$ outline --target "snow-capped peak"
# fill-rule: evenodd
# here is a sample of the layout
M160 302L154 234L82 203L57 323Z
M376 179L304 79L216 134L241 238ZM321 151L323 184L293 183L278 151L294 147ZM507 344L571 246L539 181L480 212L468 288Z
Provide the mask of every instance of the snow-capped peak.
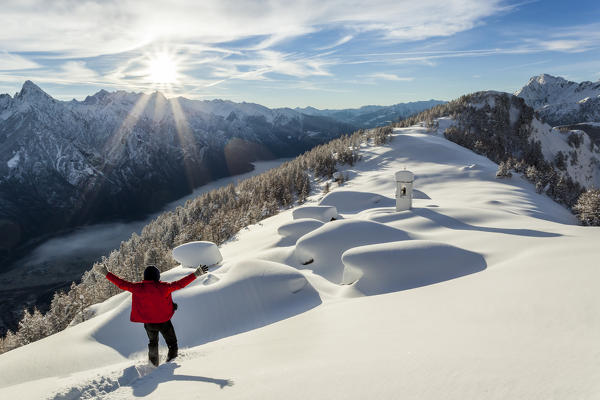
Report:
M109 97L109 92L103 89L101 89L101 90L94 94L95 95L87 96L83 102L84 104L88 105L92 105L97 104L107 97L108 95ZM74 100L75 104L76 103L78 101Z
M547 74L531 77L526 85L513 94L524 99L527 104L537 110L545 121L553 125L595 121L600 120L600 114L596 105L600 102L600 81L594 82L586 81L579 83Z
M53 101L52 97L45 92L38 86L28 79L23 85L21 91L15 95L15 99L19 99L25 101L38 102L42 100L49 101Z
M579 83L567 80L561 77L558 77L547 74L540 74L542 75L532 77L525 86L515 92L515 95L523 98L527 104L536 108L544 105L551 104L576 102L587 97L595 97L600 94L600 81L594 83L587 81Z
M557 77L552 75L543 73L541 75L530 78L530 80L528 84L535 82L542 85L546 84L550 85L555 84L563 84L568 83L570 82L561 77Z

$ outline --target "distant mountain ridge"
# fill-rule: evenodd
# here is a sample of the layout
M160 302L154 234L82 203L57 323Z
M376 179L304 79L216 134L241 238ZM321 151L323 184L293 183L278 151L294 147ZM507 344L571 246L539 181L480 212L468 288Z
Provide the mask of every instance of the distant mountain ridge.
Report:
M545 191L556 200L572 206L578 195L577 188L566 187L566 177L586 188L600 187L600 146L587 134L579 129L554 128L540 119L532 107L528 106L523 98L507 93L492 91L483 91L462 96L446 104L438 106L402 121L399 125L406 127L419 123L438 130L448 139L487 157L498 164L511 160L519 164L520 160L527 163L516 166L520 169L532 166L538 169L529 171L532 180L540 183L539 191ZM563 193L551 192L558 187Z
M321 110L313 107L299 108L295 108L296 111L309 115L329 117L339 121L344 121L362 128L370 128L380 126L384 126L396 121L403 119L440 104L447 103L444 101L431 99L431 100L395 104L389 106L369 105L354 109L327 109Z
M59 101L51 97L31 81L26 81L16 96L0 95L0 225L0 262L11 255L11 251L29 240L47 233L109 218L136 217L155 210L167 202L189 192L193 188L217 178L251 170L250 161L296 155L318 144L354 130L355 126L326 117L308 115L289 109L269 109L258 104L233 102L220 100L198 101L181 98L168 99L159 92L149 94L100 91L82 101Z
M587 81L579 83L567 80L563 78L545 74L532 77L526 85L514 93L525 100L526 104L533 108L543 120L553 126L583 123L588 122L600 122L600 81L593 82Z
M544 160L555 167L561 174L565 174L583 187L591 188L600 186L600 147L594 144L591 138L586 133L579 130L565 130L553 128L549 125L539 120L528 105L523 103L519 98L507 93L492 92L488 91L472 94L468 104L472 111L463 112L457 119L465 126L480 132L491 132L490 143L505 141L505 147L513 157L520 158L525 157L527 152L540 152ZM493 136L498 136L497 127L501 127L508 133L503 141ZM479 123L486 118L493 122ZM488 113L492 114L491 120Z

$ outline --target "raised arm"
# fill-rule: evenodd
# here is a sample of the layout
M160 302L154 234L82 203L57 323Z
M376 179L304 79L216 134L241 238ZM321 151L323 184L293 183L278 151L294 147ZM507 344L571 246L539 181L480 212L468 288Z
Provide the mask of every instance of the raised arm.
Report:
M169 289L169 293L183 288L188 285L193 281L197 278L196 277L195 273L192 273L178 280L173 282L167 283Z
M108 280L123 290L132 291L135 284L122 279L110 272L108 270L106 266L102 264L95 264L94 267L94 271L99 274L106 277Z
M192 273L186 276L179 280L167 284L171 292L178 290L183 288L191 283L197 277L209 271L207 266L200 266Z
M135 285L136 284L122 279L110 272L109 271L106 275L107 279L118 287L123 290L129 291L133 291L133 289Z

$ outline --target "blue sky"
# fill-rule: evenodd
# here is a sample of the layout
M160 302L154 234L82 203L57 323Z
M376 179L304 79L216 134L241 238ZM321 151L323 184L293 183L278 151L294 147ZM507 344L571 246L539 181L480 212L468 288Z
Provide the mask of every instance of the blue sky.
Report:
M451 0L442 1L360 0L235 1L223 0L183 1L88 1L58 0L50 2L4 0L0 19L0 93L16 93L26 79L32 80L53 96L60 99L82 98L101 89L146 92L161 90L167 95L201 99L218 98L259 103L271 107L287 107L347 108L370 104L389 104L435 98L449 100L470 92L489 89L512 92L524 85L531 76L547 73L577 81L600 80L600 1L503 1Z

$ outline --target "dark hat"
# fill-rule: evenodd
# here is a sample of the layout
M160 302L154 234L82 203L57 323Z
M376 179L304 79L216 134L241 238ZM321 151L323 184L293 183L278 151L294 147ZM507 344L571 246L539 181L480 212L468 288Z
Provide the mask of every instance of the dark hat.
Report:
M144 280L148 280L159 281L160 277L160 271L154 265L150 265L148 266L147 266L144 272Z

